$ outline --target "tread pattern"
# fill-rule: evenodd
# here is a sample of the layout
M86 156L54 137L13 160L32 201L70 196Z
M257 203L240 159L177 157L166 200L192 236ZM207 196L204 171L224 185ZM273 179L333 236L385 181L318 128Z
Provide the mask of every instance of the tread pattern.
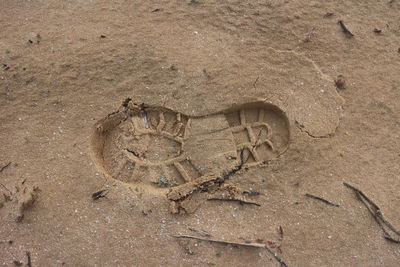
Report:
M164 187L183 184L202 175L191 162L182 148L185 135L185 130L189 119L185 116L181 114L170 110L159 108L149 108L135 111L123 122L111 132L106 140L105 148L103 153L105 168L109 170L112 176L119 180L130 183L136 183L142 181L153 183L163 182L159 186Z
M108 175L115 179L131 184L147 184L152 188L169 187L195 183L206 175L210 177L222 175L238 164L239 156L243 149L246 165L256 165L277 157L285 151L289 144L289 125L286 115L278 108L273 105L262 102L245 104L222 112L201 117L189 117L183 114L161 107L149 107L134 104L128 101L120 111L111 114L96 124L95 131L92 140L92 147L97 165Z
M277 157L285 151L289 142L289 124L285 115L279 110L275 106L263 103L265 104L258 104L246 105L238 109L231 110L225 114L234 137L238 154L243 150L245 160L249 165L262 163Z

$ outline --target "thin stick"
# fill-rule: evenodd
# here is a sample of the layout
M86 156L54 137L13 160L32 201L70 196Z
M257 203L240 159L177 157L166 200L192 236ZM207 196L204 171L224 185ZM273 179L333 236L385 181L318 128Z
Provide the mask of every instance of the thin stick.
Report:
M307 197L321 201L326 204L337 207L340 207L340 205L333 203L327 200L317 196L310 194L306 193L305 196Z
M13 162L8 162L7 164L0 168L0 172L1 172L9 166L11 166L9 165Z
M344 33L345 33L351 36L352 38L354 35L344 23L342 20L339 20L338 22L342 29Z
M281 267L287 267L287 264L280 258L269 248L265 244L259 243L255 243L237 242L221 240L210 238L205 238L187 235L172 235L173 237L178 238L185 238L199 240L212 242L226 244L242 246L260 248L266 249L272 256L275 260L277 260Z
M382 230L384 234L384 238L392 242L400 244L400 232L394 228L395 227L391 224L384 218L382 213L378 205L376 204L365 195L362 191L355 187L345 182L343 184L347 187L353 190L356 194L359 200L363 203L374 218ZM397 238L392 237L393 233Z
M287 267L287 264L280 258L270 249L267 247L264 248L270 253L273 258L275 258L276 262L277 260L278 262L279 263L281 267Z
M261 243L252 243L240 242L228 241L220 240L212 238L207 238L199 237L188 235L173 235L173 237L178 238L186 238L199 240L213 242L227 244L243 246L252 247L262 248L266 248L266 245Z
M233 175L237 172L241 170L246 161L244 161L243 154L244 150L242 149L240 153L240 164L226 173L221 176L217 176L205 177L204 180L199 183L196 181L189 182L185 184L176 187L172 189L167 195L168 199L177 202L183 201L191 195L198 192L206 190L209 187L215 185L221 185ZM180 190L183 189L183 191Z
M254 205L257 206L261 206L261 204L254 202L237 199L229 198L210 198L206 200L211 201L227 201L238 202L243 205L244 204Z

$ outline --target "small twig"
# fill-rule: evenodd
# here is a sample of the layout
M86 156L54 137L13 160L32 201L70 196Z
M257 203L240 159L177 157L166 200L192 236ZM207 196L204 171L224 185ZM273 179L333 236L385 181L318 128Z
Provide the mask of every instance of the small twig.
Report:
M91 196L93 200L96 200L100 198L105 197L108 192L108 190L106 189L102 189L104 190L101 190L92 194Z
M12 162L8 162L7 164L0 168L0 172L1 172L8 167L9 167Z
M275 257L276 262L277 260L278 262L279 263L281 267L287 267L287 264L280 258L270 249L266 246L265 249L271 254L274 259Z
M237 172L241 170L246 162L244 159L244 149L242 149L240 153L240 164L221 176L215 176L207 177L202 181L200 183L196 181L189 182L185 184L176 187L172 189L167 195L168 199L176 202L183 201L191 195L195 193L200 192L205 190L209 187L215 185L220 185L222 184ZM180 187L184 189L184 191L180 191Z
M254 82L253 85L254 89L256 89L256 83L257 83L259 79L259 75Z
M326 204L337 207L340 207L340 205L333 203L327 200L317 196L310 194L306 193L305 196L307 197L321 201Z
M241 204L246 204L258 206L261 206L261 204L254 202L237 199L231 198L209 198L206 200L211 201L226 201L239 202Z
M345 33L351 36L352 38L354 35L344 23L342 20L339 20L338 22L342 29L344 33Z
M199 240L213 242L227 244L243 246L252 247L262 248L266 248L267 247L265 244L259 243L255 243L239 242L220 240L212 238L206 238L193 236L187 235L173 235L173 237L178 238L186 238Z
M26 253L28 260L27 265L28 267L32 267L31 255L30 252L26 251Z
M400 244L400 232L393 227L395 226L392 225L384 218L382 213L378 205L377 205L371 200L360 190L349 184L345 182L343 184L347 187L353 190L356 194L359 200L363 203L374 218L382 230L384 234L384 238L392 242ZM392 237L391 233L395 235L397 238Z
M188 227L189 230L193 232L197 233L202 236L207 237L211 237L211 234L207 232L202 230L198 230L191 227Z
M268 248L266 244L261 243L247 242L238 242L221 240L210 238L205 238L187 235L172 235L173 237L178 238L183 238L194 239L199 240L212 242L226 244L242 246L266 249L272 256L275 260L277 260L281 267L287 267L287 264L280 258L269 248Z

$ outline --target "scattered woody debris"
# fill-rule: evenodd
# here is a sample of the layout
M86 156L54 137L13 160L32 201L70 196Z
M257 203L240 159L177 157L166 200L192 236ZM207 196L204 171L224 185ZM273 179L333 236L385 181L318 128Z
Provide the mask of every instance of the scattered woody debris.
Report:
M188 200L196 193L201 192L206 190L210 187L215 185L220 186L227 180L236 173L240 171L245 163L243 156L243 149L240 153L240 163L235 167L226 173L220 176L206 176L201 179L184 184L173 188L167 193L167 197L171 202L171 213L177 214L183 212L191 212L185 208L183 204Z
M377 205L365 195L362 191L351 185L345 182L343 184L347 187L354 191L359 200L363 203L374 218L380 227L382 229L384 238L388 240L389 241L400 244L400 232L397 230L384 218L382 213L378 205Z
M237 246L251 247L258 248L266 249L269 254L279 263L281 267L287 267L287 264L274 252L267 246L267 244L257 242L253 242L249 241L246 240L242 242L230 241L222 240L213 238L209 238L199 237L188 235L173 235L171 236L180 239L192 239L217 243L226 244ZM275 247L275 243L270 241L266 242L273 247ZM280 246L277 246L278 250L280 250Z
M229 244L234 245L251 247L262 248L266 248L266 244L259 243L243 242L228 241L211 238L207 238L199 237L188 235L173 235L173 237L178 238L184 238L200 240L205 241L220 243L225 244Z

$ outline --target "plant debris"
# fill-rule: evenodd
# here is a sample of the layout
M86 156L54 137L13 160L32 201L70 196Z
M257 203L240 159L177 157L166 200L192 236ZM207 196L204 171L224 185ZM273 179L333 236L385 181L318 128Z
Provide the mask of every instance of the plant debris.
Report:
M265 248L275 260L279 263L281 267L287 267L287 265L281 258L277 256L275 252L274 252L269 248L266 246Z
M374 218L382 230L384 234L383 233L384 238L392 242L400 244L400 232L397 230L384 218L382 213L378 205L377 205L365 195L362 191L351 185L345 182L343 184L347 187L353 190L356 194L359 200L363 203Z
M354 35L352 32L345 24L342 20L339 20L338 22L342 29L344 33L345 33L351 37L355 36Z
M251 242L247 241L243 242L228 241L211 238L206 238L193 236L187 235L173 235L173 237L178 238L184 238L200 240L224 244L228 244L232 245L250 247L267 249L266 250L277 260L281 267L287 267L287 264L272 251L266 244L255 242Z
M101 190L92 194L91 196L93 200L96 200L106 196L106 195L108 192L108 190L106 189L102 189L104 190Z
M317 196L310 194L306 193L305 196L313 199L321 201L326 204L336 207L340 207L340 205L333 203L327 200Z
M1 172L5 169L10 166L12 162L8 162L7 164L1 167L0 168L0 172Z
M171 213L180 213L181 210L185 210L182 205L183 202L194 194L198 192L205 191L210 187L216 185L221 185L233 175L242 169L245 162L243 155L243 150L241 150L240 155L240 164L221 176L205 176L202 178L176 187L171 189L167 194L167 198L171 201Z
M186 238L199 240L213 242L225 244L229 244L234 245L251 247L262 248L266 248L266 244L258 243L238 242L221 240L212 238L207 238L199 237L188 235L173 235L173 237L178 238Z
M256 83L258 82L259 78L259 76L258 76L253 83L253 88L256 89Z
M206 200L211 201L227 201L238 202L243 205L244 204L254 205L257 206L261 206L261 204L254 202L244 200L233 198L209 198Z

